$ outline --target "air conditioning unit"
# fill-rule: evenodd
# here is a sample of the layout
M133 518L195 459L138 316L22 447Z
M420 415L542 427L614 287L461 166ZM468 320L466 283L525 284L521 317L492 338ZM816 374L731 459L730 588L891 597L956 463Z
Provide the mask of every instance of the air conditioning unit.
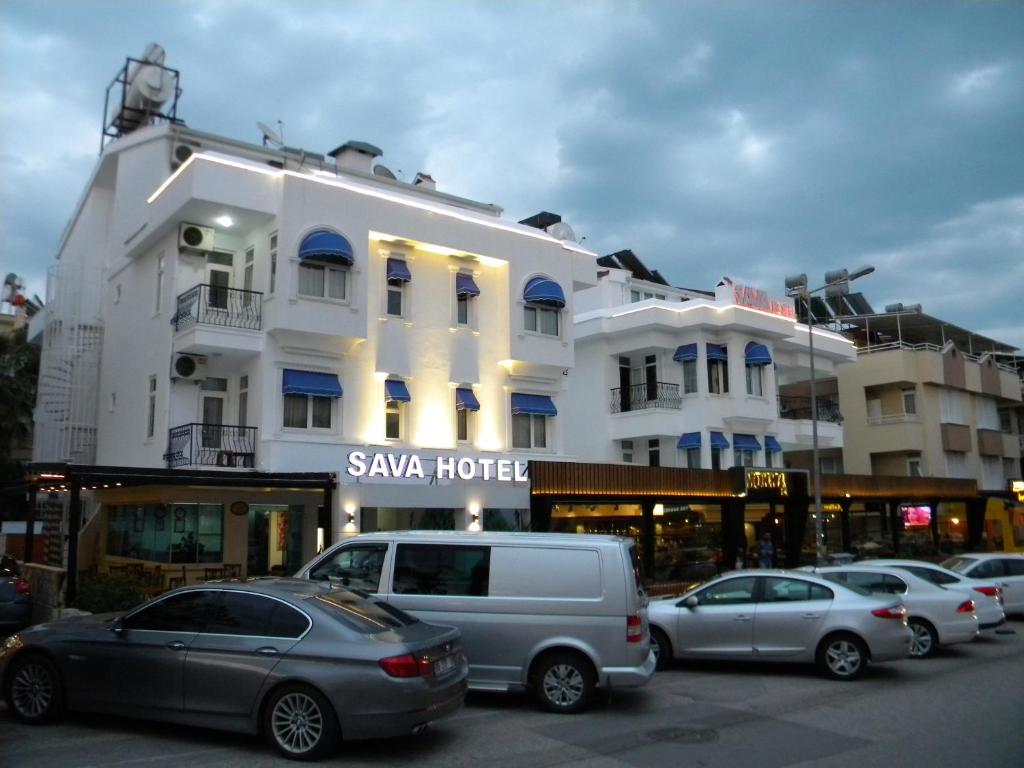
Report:
M214 248L215 229L208 227L204 227L192 224L182 223L179 229L179 239L178 243L179 249L198 251L210 251Z
M180 380L203 381L207 376L207 359L204 357L178 353L173 356L171 370L171 378Z

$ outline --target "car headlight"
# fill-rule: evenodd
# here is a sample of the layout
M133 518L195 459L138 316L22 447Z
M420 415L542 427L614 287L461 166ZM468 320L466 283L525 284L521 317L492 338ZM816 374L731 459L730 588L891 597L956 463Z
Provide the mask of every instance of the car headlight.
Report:
M23 646L23 642L19 634L17 633L7 638L0 650L0 659L4 658Z

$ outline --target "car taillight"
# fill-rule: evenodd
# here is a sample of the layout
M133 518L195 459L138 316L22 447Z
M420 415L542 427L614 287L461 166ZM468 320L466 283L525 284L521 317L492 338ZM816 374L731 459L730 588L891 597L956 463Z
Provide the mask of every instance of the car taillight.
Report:
M968 599L959 605L955 612L960 613L973 613L975 609L975 604L973 600Z
M626 636L627 642L635 643L641 641L643 634L642 623L640 615L632 615L627 617L627 623Z
M903 620L906 616L906 609L902 606L891 606L884 608L876 609L872 611L872 615L882 618Z
M27 596L31 594L31 590L29 582L22 578L20 578L14 582L16 594Z
M385 658L379 661L380 667L390 676L398 678L429 677L432 672L432 663L427 657L416 658L411 653L398 656Z
M972 589L980 593L995 599L1001 604L1003 603L1003 597L1001 588L994 586L977 586Z

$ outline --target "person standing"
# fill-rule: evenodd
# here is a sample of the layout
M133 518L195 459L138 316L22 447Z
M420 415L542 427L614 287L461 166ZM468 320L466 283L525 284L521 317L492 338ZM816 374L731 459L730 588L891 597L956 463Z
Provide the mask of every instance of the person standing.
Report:
M758 542L758 556L760 568L772 568L774 559L775 548L770 535L768 532L764 533L760 542Z

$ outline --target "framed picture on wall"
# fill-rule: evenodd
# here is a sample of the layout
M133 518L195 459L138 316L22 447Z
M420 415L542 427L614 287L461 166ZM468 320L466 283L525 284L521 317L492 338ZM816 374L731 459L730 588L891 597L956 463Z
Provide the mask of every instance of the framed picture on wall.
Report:
M174 509L173 531L176 533L181 533L185 532L187 511L185 507L178 507Z

